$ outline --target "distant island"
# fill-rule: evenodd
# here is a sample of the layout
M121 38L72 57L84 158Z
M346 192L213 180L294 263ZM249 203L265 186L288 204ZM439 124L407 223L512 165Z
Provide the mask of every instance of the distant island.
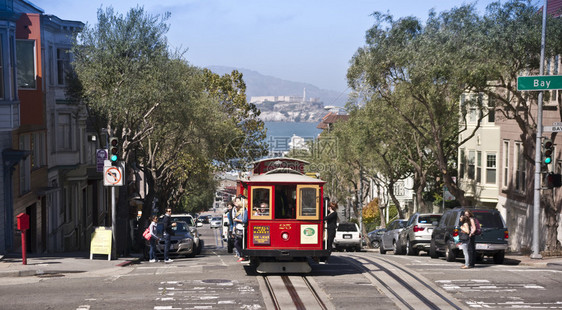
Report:
M298 82L287 81L274 77L263 75L255 71L245 69L222 66L209 66L208 69L220 75L230 73L234 70L241 72L247 88L246 93L248 100L259 108L261 112L260 119L267 122L320 122L321 118L329 112L324 109L324 106L344 106L347 98L347 93L341 93L334 91L321 89L311 84Z

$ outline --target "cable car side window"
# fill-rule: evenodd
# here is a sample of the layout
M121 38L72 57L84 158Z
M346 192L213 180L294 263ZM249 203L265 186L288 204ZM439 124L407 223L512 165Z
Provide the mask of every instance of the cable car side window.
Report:
M297 188L297 219L319 219L319 185L298 185Z
M250 207L251 213L251 218L258 219L271 219L271 212L272 190L272 186L253 186L251 189L251 203Z

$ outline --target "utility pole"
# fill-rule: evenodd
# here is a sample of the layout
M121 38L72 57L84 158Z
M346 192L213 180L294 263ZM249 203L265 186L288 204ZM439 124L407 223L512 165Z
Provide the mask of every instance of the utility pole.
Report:
M537 125L537 129L535 149L535 162L534 197L533 220L532 253L530 257L533 259L542 259L542 256L539 252L539 229L540 207L540 187L541 165L542 164L541 157L541 141L543 129L542 124L543 100L543 91L540 91L538 95ZM541 51L540 60L539 75L543 76L544 72L545 45L546 37L547 4L548 0L544 0L542 22Z

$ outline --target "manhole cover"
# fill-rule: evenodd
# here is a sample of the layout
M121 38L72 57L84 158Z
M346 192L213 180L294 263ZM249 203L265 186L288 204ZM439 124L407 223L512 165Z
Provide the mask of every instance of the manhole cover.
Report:
M207 283L225 283L232 282L231 280L223 279L209 279L205 280L202 280L202 282Z

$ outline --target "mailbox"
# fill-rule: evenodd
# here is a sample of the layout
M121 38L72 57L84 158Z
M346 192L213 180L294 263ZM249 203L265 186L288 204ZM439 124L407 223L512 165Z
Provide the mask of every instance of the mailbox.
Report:
M25 230L29 229L29 215L28 215L24 213L21 213L17 215L17 229L20 230Z

